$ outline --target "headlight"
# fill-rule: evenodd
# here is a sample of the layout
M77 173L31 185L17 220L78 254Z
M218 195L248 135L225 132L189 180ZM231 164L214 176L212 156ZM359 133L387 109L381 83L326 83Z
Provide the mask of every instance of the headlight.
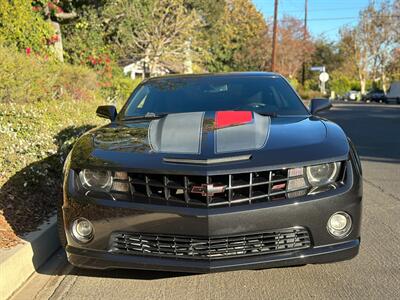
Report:
M89 189L96 190L105 191L109 191L112 185L113 181L112 173L109 171L108 171L84 169L80 171L79 176L81 182L84 187Z
M310 166L306 168L306 172L308 181L313 187L325 185L336 182L340 169L340 162L334 162L332 163L326 163L318 165Z

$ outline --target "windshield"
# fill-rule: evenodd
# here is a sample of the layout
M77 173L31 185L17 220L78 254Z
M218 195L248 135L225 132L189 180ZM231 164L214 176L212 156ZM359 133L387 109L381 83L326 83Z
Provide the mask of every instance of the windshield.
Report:
M125 108L122 112L124 118L128 117L141 116L152 113L157 114L190 112L209 111L240 110L248 110L263 113L275 113L278 115L307 115L309 114L299 98L291 87L283 78L275 76L194 76L192 77L168 77L151 80L142 85L134 92Z

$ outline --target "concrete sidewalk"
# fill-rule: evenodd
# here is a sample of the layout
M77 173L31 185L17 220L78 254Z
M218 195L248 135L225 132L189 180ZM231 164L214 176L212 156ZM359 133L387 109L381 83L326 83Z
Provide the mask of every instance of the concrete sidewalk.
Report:
M57 217L53 216L45 223L41 225L37 231L28 234L23 239L23 243L16 246L10 249L0 249L0 300L9 298L14 292L18 290L27 279L60 247L57 231L56 221Z

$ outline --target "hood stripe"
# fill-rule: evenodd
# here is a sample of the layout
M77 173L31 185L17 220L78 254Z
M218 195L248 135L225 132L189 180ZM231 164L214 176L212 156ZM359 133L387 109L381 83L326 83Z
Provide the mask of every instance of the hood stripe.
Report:
M199 154L201 150L202 128L203 126L204 112L196 112L192 113L187 113L171 114L161 119L151 121L149 127L148 132L149 144L153 151L157 152L191 154Z
M254 122L249 123L238 126L234 126L222 128L215 131L215 153L225 153L243 151L258 150L265 146L269 135L271 119L267 116L262 116L254 112Z
M163 118L151 121L148 130L148 139L150 148L154 152L185 154L201 154L206 157L215 154L255 150L262 148L265 144L269 134L271 119L267 116L262 116L256 113L249 111L220 111L218 112L207 112L207 118L205 112L197 112L169 114Z

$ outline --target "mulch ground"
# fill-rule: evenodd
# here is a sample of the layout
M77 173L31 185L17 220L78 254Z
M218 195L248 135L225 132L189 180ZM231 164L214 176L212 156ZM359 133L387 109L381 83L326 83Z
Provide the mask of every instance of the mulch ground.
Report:
M31 188L18 180L18 174L15 180L11 179L0 188L0 248L10 248L22 242L21 238L27 233L34 231L54 213L56 209L57 199L62 196L61 183L61 179L54 180L54 176L51 184L41 183L35 187Z

